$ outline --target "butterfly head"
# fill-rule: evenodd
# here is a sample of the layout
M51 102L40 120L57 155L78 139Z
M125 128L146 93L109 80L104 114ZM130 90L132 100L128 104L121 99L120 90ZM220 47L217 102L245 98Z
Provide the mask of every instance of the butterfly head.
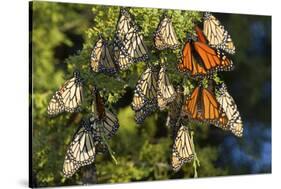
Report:
M195 34L187 33L186 36L188 42L197 41L197 36L193 35Z
M88 117L87 119L83 119L81 124L82 128L83 126L86 131L91 131L91 125L90 120Z
M184 90L183 86L181 85L177 85L176 89L177 93L182 93Z
M222 83L218 85L217 84L216 90L218 93L223 94L226 90L227 92L227 88L224 82Z
M102 41L103 44L105 41L104 37L103 37L102 33L98 33L98 41Z
M210 16L212 16L210 12L205 12L203 15L203 19L206 20L210 18Z
M123 15L128 15L129 14L127 9L123 7L123 8L120 9L120 13Z
M92 95L95 96L97 94L98 90L95 85L94 87L93 85L92 91Z
M167 20L165 21L170 22L171 21L171 17L169 16L167 12L164 12L162 16L161 20Z
M78 78L76 79L80 78L80 72L77 70L76 69L73 73L73 77Z

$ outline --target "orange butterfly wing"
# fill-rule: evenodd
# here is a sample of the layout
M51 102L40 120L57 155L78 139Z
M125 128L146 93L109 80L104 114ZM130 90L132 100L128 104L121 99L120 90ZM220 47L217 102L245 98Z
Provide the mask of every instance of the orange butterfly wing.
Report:
M204 35L204 34L201 29L197 26L195 27L195 31L197 35L198 41L203 43L207 44L207 41Z
M197 35L198 41L188 41L185 45L182 54L182 60L178 67L179 70L184 72L188 72L190 76L195 77L202 77L210 75L216 70L221 71L228 71L232 69L233 65L232 61L219 51L216 50L212 48L207 45L207 41L203 33L200 28L196 26L195 29ZM192 54L195 53L197 54Z
M178 65L178 69L183 72L190 72L188 73L192 76L202 75L205 75L207 72L204 67L203 67L197 62L196 58L192 55L191 48L191 43L189 42L187 42L183 50L183 55L181 63Z
M198 88L195 88L191 95L186 101L184 106L184 110L186 114L189 118L201 121L206 121L216 125L226 125L228 120L227 119L226 115L225 115L221 112L219 104L215 98L213 94L213 93L206 89L201 89L201 87L196 87Z
M197 100L198 99L199 87L195 88L191 95L186 101L185 106L185 110L184 108L185 112L189 115L188 116L194 119L198 119L202 120L201 119L198 115Z
M203 43L199 42L194 42L194 48L202 60L206 69L209 71L218 70L223 70L228 71L226 70L231 70L233 66L232 61L227 58L227 57L223 55L218 51L216 51L207 45Z

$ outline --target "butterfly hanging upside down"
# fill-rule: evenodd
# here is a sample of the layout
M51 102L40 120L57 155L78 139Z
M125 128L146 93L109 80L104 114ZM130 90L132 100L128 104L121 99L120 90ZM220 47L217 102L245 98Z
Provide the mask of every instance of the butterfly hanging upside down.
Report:
M100 35L98 40L94 46L94 47L91 54L91 58L90 65L91 69L95 72L100 72L104 73L113 74L117 72L117 68L111 56L108 46L107 41Z
M222 110L219 103L217 101L215 96L213 92L208 89L203 87L204 86L197 86L193 91L186 100L183 106L183 115L187 116L191 120L207 122L219 127L225 128L228 120L225 114Z
M219 20L214 16L210 13L206 12L203 17L204 20L203 25L203 31L208 41L210 46L215 48L220 49L230 54L235 54L235 47L233 43L232 39L228 33L221 24Z
M142 74L137 84L135 89L134 94L132 105L132 109L136 112L135 119L138 124L142 124L145 118L151 114L152 112L156 110L157 106L157 88L158 72L158 68L149 66Z
M177 129L176 134L176 138L175 136L172 152L172 156L171 160L172 168L174 171L178 171L182 166L185 163L192 161L192 160L194 156L194 151L188 128L183 125L181 124L183 123L179 123L179 128L175 128Z
M82 78L80 77L80 73L76 70L73 74L73 78L70 78L72 79L66 81L62 86L53 96L48 106L47 111L50 116L55 116L65 111L68 112L75 112L80 111L80 107L78 107L82 104L83 98Z
M95 157L97 152L99 148L104 146L104 140L109 139L115 135L119 126L118 120L116 116L111 112L106 109L97 89L93 88L93 93L92 112L90 116L83 119L78 130L75 134L72 141L69 146L66 154L64 163L63 168L63 173L65 177L71 177L80 167L91 164L95 161Z
M103 101L100 95L98 90L94 87L93 92L92 111L92 115L90 119L91 121L91 126L93 129L93 136L95 140L100 142L104 139L109 139L116 134L117 130L118 130L119 126L118 120L116 115L107 109L106 109Z
M149 66L143 73L137 84L135 89L134 94L132 105L132 109L136 111L136 120L138 124L142 124L145 118L159 107L161 111L168 107L166 106L169 104L175 99L176 95L174 88L170 82L167 74L166 73L166 68L163 64L160 70L158 73L158 68Z
M243 123L239 112L236 104L234 100L230 94L228 93L226 85L223 82L216 90L217 94L216 98L219 103L220 104L228 119L228 124L227 122L226 128L232 132L235 135L239 137L242 137L243 133Z
M120 69L124 70L128 69L131 64L141 61L146 61L148 58L148 51L143 39L143 35L140 32L140 28L135 22L130 13L125 9L121 9L119 19L117 23L116 30L115 38L114 57L114 61L118 64Z
M213 49L206 44L207 41L204 36L201 30L197 26L196 29L197 37L193 36L194 35L189 35L182 52L182 56L180 64L178 66L179 71L188 73L187 74L191 77L195 78L199 78L212 77L214 72L221 71L229 71L233 69L233 62L228 58L225 55L222 51Z
M81 124L79 128L75 134L72 141L69 146L66 154L64 163L63 168L63 173L65 177L71 177L79 168L83 166L88 165L94 162L96 154L96 149L95 147L96 143L94 140L93 135L93 131L90 125L90 120L88 119L84 119Z
M160 22L154 34L154 39L153 37L155 47L159 50L163 50L168 48L173 49L177 48L179 46L179 42L172 24L171 18L170 18L166 15L165 14L163 18Z

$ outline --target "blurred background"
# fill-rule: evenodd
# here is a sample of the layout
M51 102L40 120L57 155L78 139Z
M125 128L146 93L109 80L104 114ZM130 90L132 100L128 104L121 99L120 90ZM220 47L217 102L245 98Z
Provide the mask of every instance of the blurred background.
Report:
M165 126L167 112L157 112L148 118L142 126L137 126L134 120L134 113L130 107L134 88L141 73L145 67L145 63L139 63L133 66L130 70L120 74L117 78L89 72L90 51L97 38L99 32L109 39L113 38L115 27L119 13L119 7L41 2L34 2L30 7L30 48L32 69L30 75L32 83L32 94L30 94L32 126L32 170L31 175L34 186L50 186L84 184L84 173L91 170L96 183L108 183L191 178L195 175L192 164L185 164L179 172L175 173L170 168L171 142L172 131ZM197 168L199 177L221 176L266 173L271 173L271 17L267 16L245 15L214 13L231 35L236 47L236 53L232 58L236 68L233 72L219 73L219 77L224 80L239 109L244 125L244 136L240 138L213 126L205 125L196 125L192 127L195 133L194 140L197 155L200 161L201 166ZM47 106L52 95L62 84L66 79L70 78L74 69L78 69L84 75L87 82L95 84L100 90L107 106L118 114L120 126L116 136L110 141L110 145L118 162L117 166L109 154L98 155L94 164L81 168L71 179L65 179L62 175L62 168L66 149L79 125L82 115L86 114L91 101L84 103L85 111L73 114L66 113L51 119L47 115ZM176 84L184 76L176 71L176 67L181 49L165 51L158 54L153 50L152 37L161 16L165 12L172 16L174 26L180 41L184 44L186 32L192 32L193 25L199 23L202 18L202 12L134 8L129 9L135 17L136 22L141 26L145 41L151 52L151 64L158 62L159 56L167 58L169 75L172 82ZM86 96L90 90L85 86Z

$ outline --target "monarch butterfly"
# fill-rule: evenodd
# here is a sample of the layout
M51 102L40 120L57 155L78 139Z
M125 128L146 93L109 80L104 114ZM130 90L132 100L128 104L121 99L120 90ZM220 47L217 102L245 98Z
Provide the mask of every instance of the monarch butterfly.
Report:
M154 34L154 43L155 47L159 50L162 50L168 48L174 49L178 47L179 46L179 42L177 38L176 34L172 25L172 23L171 18L165 15L164 17L158 25L156 32Z
M83 100L82 79L79 72L75 71L73 75L75 75L71 79L66 81L63 85L53 96L48 106L47 111L50 116L54 116L64 111L71 112L75 112L80 110L79 106L80 106Z
M95 144L96 143L93 138L93 131L90 124L90 120L88 119L84 119L79 129L78 130L75 134L73 140L70 144L67 151L67 156L73 161L77 162L79 166L83 166L88 165L94 162L96 153Z
M158 68L149 66L142 74L136 86L134 93L133 101L131 105L132 109L136 111L135 118L135 119L138 124L142 124L145 118L151 114L152 112L156 110L157 106L157 93L158 87L157 89L158 72Z
M192 149L191 137L190 139L188 128L184 126L181 124L177 132L176 138L175 138L173 146L172 162L172 166L175 171L177 171L184 163L189 162L193 159L194 155L193 148Z
M114 48L114 60L117 65L118 65L120 70L125 70L129 68L129 67L132 63L131 59L127 56L126 57L122 51L121 51L117 45Z
M128 57L130 63L134 63L140 61L144 61L148 59L148 56L147 49L143 41L143 37L140 33L139 28L133 20L131 15L127 10L123 9L121 9L119 19L117 23L116 32L116 40L115 42L120 50L122 51L123 55ZM128 67L129 66L123 67L124 69Z
M118 45L123 54L129 57L132 62L135 63L140 61L144 61L148 59L148 53L145 43L144 45L143 36L139 33L139 29L136 25L135 27L130 28L128 32L125 34L124 39L125 40L120 41L120 38L117 42Z
M76 173L76 172L80 167L81 165L75 161L71 160L67 154L65 157L65 158L63 166L63 173L64 177L68 178L72 176L72 175Z
M184 104L183 111L184 114L188 116L188 118L200 121L205 121L214 124L214 125L219 127L226 128L226 125L228 120L226 116L222 111L220 105L217 101L212 91L199 85L199 86L195 88L191 94L186 100Z
M91 54L91 61L90 65L93 71L96 72L103 72L111 74L113 74L117 72L117 70L113 60L111 56L108 48L107 43L103 38L102 36L99 36L99 38L94 47Z
M176 95L176 94L175 90L173 86L170 82L168 76L166 72L166 68L165 66L161 66L161 68L159 72L159 79L157 85L158 88L157 93L157 97L158 105L160 109L161 110L162 110L166 107L168 103L170 103L175 99Z
M206 41L204 37L205 36L200 35L196 29L196 32L199 37L196 40L194 36L188 36L188 38L187 42L186 42L182 52L182 58L180 63L178 66L179 71L186 72L192 77L196 78L199 77L199 78L208 77L212 76L213 72L218 71L229 71L233 69L233 62L229 59L219 50L215 50L210 47L205 43Z
M119 19L118 20L116 28L116 34L118 39L123 40L124 40L125 34L127 34L130 29L135 26L132 16L126 9L120 9Z
M217 100L221 106L226 115L228 119L227 128L229 128L232 132L234 134L239 137L242 137L243 133L243 125L241 117L236 104L234 100L230 94L228 93L226 85L224 83L219 87L217 89Z
M95 87L93 90L92 115L90 119L91 123L91 127L93 130L93 136L96 142L97 141L102 141L104 137L108 139L112 137L117 131L119 127L117 116L105 108L102 99L99 94L98 90Z
M225 27L221 25L220 21L216 18L210 13L206 12L203 17L204 21L203 26L203 31L207 38L209 42L209 45L216 48L221 49L225 51L230 54L234 54L235 52L235 47L231 38L227 31L223 28Z
M183 87L180 85L178 85L176 91L176 95L175 99L169 106L168 117L167 115L166 126L169 127L175 127L176 123L177 123L180 117L182 104L183 102Z
M142 74L136 86L136 91L142 96L150 100L156 100L157 96L157 87L158 73L158 69L155 67L153 67L149 66Z

